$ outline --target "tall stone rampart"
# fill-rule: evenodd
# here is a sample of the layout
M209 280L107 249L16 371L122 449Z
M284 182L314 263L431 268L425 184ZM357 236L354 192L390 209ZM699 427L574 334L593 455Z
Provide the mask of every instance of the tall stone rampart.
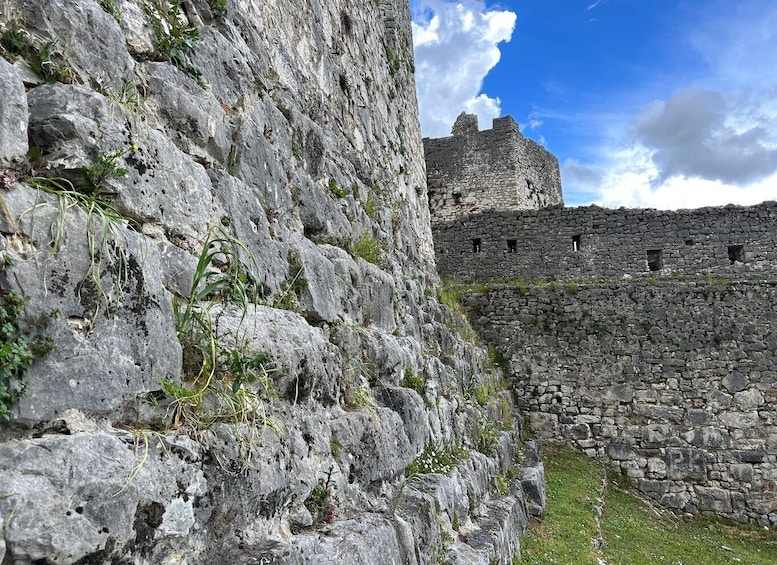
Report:
M493 129L478 131L477 116L462 113L454 124L451 137L423 139L426 160L428 193L433 222L450 220L457 217L490 209L517 210L547 207L562 204L562 198L558 161L552 154L535 142L523 137L516 122L509 116L493 119Z
M777 272L777 202L766 202L756 206L732 206L674 211L643 209L609 209L597 207L564 208L518 211L493 211L432 224L438 268L441 274L462 278L476 278L482 280L607 279L617 279L627 276L694 275L698 273L713 273L734 278Z
M484 292L468 292L462 298L479 333L510 355L515 384L524 409L528 411L534 429L547 438L569 442L593 456L606 459L646 495L677 511L720 515L773 527L777 522L777 282L711 284L703 280L691 283L573 284L521 286L494 285Z
M543 473L538 458L517 460L522 423L485 350L461 338L462 320L439 302L414 81L410 12L407 0L3 0L0 4L0 345L0 564L342 564L510 563L517 556L529 513L542 512ZM483 407L466 393L477 385L495 391Z

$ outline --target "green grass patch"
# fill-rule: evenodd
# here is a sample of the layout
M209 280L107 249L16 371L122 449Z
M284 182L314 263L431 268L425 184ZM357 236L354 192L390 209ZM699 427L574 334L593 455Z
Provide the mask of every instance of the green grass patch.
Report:
M603 526L605 542L604 557L609 565L651 565L659 563L690 565L732 564L751 565L777 564L777 534L745 525L704 518L689 520L681 519L667 511L659 510L658 516L642 502L625 492L610 487L606 494Z
M651 507L641 500L609 483L604 495L604 511L602 519L602 535L604 544L601 557L610 565L653 565L663 563L677 565L719 565L738 563L745 565L777 564L777 534L750 526L705 518L686 520L658 507ZM527 537L522 540L522 563L533 565L556 564L596 564L598 556L590 541L599 536L593 507L597 500L602 475L597 462L567 448L549 445L544 451L548 502L545 516L531 524Z
M530 525L529 532L522 544L522 563L533 565L555 564L564 565L597 564L597 555L592 546L591 539L599 536L593 508L599 495L600 479L598 463L566 448L547 446L544 451L546 478L547 509L544 516Z
M352 254L374 264L379 264L383 255L383 250L380 241L365 231L359 239L352 243L350 249Z

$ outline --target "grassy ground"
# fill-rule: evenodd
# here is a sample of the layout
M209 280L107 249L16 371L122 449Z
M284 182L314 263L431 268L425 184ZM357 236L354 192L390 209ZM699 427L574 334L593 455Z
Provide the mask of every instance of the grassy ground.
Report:
M744 526L706 520L682 520L668 512L659 510L616 488L610 482L604 493L604 510L600 532L596 524L594 506L599 504L602 475L597 463L565 448L547 447L545 452L548 504L546 515L530 527L529 535L522 541L522 563L532 565L559 564L570 565L597 564L600 557L609 565L721 565L738 563L744 565L777 565L777 533ZM593 549L591 541L601 535L605 541L601 553Z
M570 450L546 446L544 455L546 475L546 491L548 502L545 515L541 522L535 521L530 528L530 534L522 542L522 563L532 565L561 564L597 564L597 555L592 546L591 539L599 536L592 505L597 504L601 485L601 477L597 463Z

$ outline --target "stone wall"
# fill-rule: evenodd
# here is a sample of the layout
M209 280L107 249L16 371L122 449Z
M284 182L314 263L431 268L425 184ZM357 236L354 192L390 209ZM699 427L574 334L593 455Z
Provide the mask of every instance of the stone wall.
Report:
M495 388L500 381L484 350L461 338L462 321L434 299L440 281L435 268L415 91L409 5L406 0L272 0L120 0L0 1L0 256L0 311L12 296L24 296L25 313L5 317L1 348L25 353L25 344L11 340L6 322L29 334L38 328L54 341L57 350L33 363L28 373L0 374L0 563L247 563L283 565L314 563L420 565L444 560L461 564L508 563L517 556L528 513L542 511L542 465L535 459L516 464L522 426L508 390L500 390L482 407L466 394L474 385ZM417 458L454 445L465 455L439 473L405 473ZM507 493L497 476L516 473ZM39 316L59 311L44 329Z
M553 155L532 140L524 138L511 116L494 119L492 130L478 131L477 116L462 113L455 123L450 137L423 140L427 168L429 201L434 221L445 221L464 215L491 209L512 210L539 208L561 204L562 200L558 161Z
M558 208L513 212L490 212L432 224L438 267L441 274L462 278L477 278L483 280L506 280L520 278L525 280L621 278L625 276L690 275L708 272L732 277L759 276L765 271L774 271L777 265L777 202L767 202L748 207L733 206L675 211L640 209L607 209L598 207Z
M701 281L688 283L564 284L545 286L494 286L484 293L470 292L463 297L477 330L489 341L510 355L514 381L524 409L529 412L533 429L547 438L567 441L594 457L603 457L630 479L638 489L668 507L687 513L712 513L766 526L777 523L777 282L712 285ZM773 207L750 209L753 214Z

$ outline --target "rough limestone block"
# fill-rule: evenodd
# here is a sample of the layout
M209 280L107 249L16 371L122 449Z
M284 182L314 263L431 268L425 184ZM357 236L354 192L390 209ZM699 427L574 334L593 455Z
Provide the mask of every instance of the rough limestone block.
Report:
M304 403L315 400L327 406L335 403L339 394L342 360L338 349L326 340L321 329L311 326L298 314L288 311L253 305L244 312L235 307L224 308L215 305L210 312L216 326L216 336L223 347L244 349L244 355L268 354L269 358L268 364L278 369L269 373L279 397L295 402Z
M664 424L650 424L642 428L642 442L647 447L651 447L664 446L670 435L672 430L671 426Z
M531 412L529 416L530 417L531 427L535 432L539 433L544 437L552 437L558 426L558 415L539 412Z
M531 516L541 516L544 512L546 505L545 478L544 465L540 460L530 465L523 465L522 472L521 484L526 500L527 510Z
M725 428L721 428L709 426L687 432L682 434L682 438L693 446L712 450L727 449L732 446L732 441L728 431Z
M11 10L10 4L23 7L21 19L32 32L46 40L56 40L58 48L64 53L66 61L81 82L103 90L115 96L120 96L126 84L134 82L134 62L127 50L122 32L116 20L102 9L96 2L88 2L81 0L53 0L46 2L23 2L19 0L11 0L6 3L5 9Z
M755 428L759 421L760 417L757 411L744 412L732 411L728 411L719 415L719 420L721 424L729 428L738 429L750 429Z
M337 279L334 265L319 250L317 246L308 239L300 238L296 243L293 253L297 254L299 263L304 269L304 276L307 284L302 293L301 299L302 307L308 320L336 323L345 319L342 305L344 301L344 286L348 283ZM290 273L291 278L295 273Z
M768 491L762 492L749 493L746 500L748 507L757 513L763 515L769 514L777 512L777 496L775 496L773 491Z
M611 459L619 461L627 461L635 458L634 449L634 441L632 438L624 437L619 437L611 440L607 447L607 454Z
M4 196L13 217L19 217L20 235L5 241L5 250L15 261L7 274L9 281L29 298L27 312L32 318L58 309L60 316L49 324L49 332L57 348L48 358L34 364L30 372L27 392L16 408L15 417L20 420L32 421L53 419L71 407L89 412L105 414L133 407L146 394L160 389L161 378L180 374L181 350L176 333L171 298L159 281L160 259L156 246L121 222L112 222L106 227L71 202L67 213L62 213L58 198L41 194L25 185L19 185ZM64 234L55 246L50 238L61 230ZM37 198L34 214L22 212L31 208Z
M138 465L144 449L144 439L125 432L95 430L90 432L67 435L45 435L41 438L9 441L0 444L0 483L5 491L14 495L0 499L0 513L7 517L14 507L13 518L6 522L5 539L6 549L16 560L30 562L38 559L64 563L106 558L112 551L132 542L136 551L146 550L153 541L157 523L146 519L143 508L157 508L161 514L177 491L177 480L185 488L192 465L179 458L170 447L159 448L155 439L146 437L150 454ZM141 526L148 535L141 535Z
M303 535L294 540L294 546L304 557L302 562L324 565L356 565L372 563L390 565L406 565L407 561L402 557L407 548L402 546L394 524L389 518L376 514L367 513L350 519L337 521L328 528L328 535L323 536L316 533Z
M389 274L382 270L376 265L362 259L358 259L357 263L361 272L363 284L362 291L362 300L364 304L365 312L369 312L369 322L389 333L393 332L396 327L393 302L395 290L393 278Z
M264 208L278 214L288 214L295 205L284 164L292 159L289 132L285 118L269 99L260 100L248 109L234 135L233 147L234 157L229 172L247 184L256 188Z
M0 92L3 102L0 106L0 167L7 166L24 161L28 150L28 142L27 129L28 123L27 96L22 82L13 66L4 59L0 57Z
M645 479L640 479L638 483L638 487L640 491L651 495L657 498L666 493L668 489L668 485L666 481Z
M199 160L220 168L227 168L231 142L231 126L227 112L208 90L202 89L196 80L170 64L149 62L142 65L140 70L148 89L148 95L144 108L154 113L168 136L182 151Z
M412 452L421 453L430 435L430 426L424 402L416 391L400 387L386 386L378 388L377 395L377 400L383 405L397 413L404 423L405 430Z
M679 510L684 510L691 499L691 495L685 491L680 491L682 492L668 493L663 495L660 500L661 505Z
M619 384L608 387L603 394L603 399L606 401L613 402L628 403L632 401L634 397L633 386L626 384Z
M736 481L748 483L752 482L753 478L753 466L750 464L733 464L730 468L731 475Z
M187 496L185 500L181 497L172 499L162 515L162 522L159 527L159 531L162 535L169 536L186 536L194 525L195 521L193 506L193 499Z
M510 563L513 556L519 554L520 539L528 521L527 517L524 512L523 503L521 499L511 496L486 501L484 514L479 520L479 528L467 533L468 544L475 548L486 552L490 555L495 555L498 563Z
M745 375L739 372L735 372L727 375L720 381L729 392L734 393L745 390L749 384L749 378Z
M334 196L329 186L322 186L323 181L314 183L307 175L295 174L294 183L298 191L299 213L306 237L318 242L333 242L344 241L344 237L352 231L345 212L350 196L339 198ZM346 190L345 186L339 188Z
M397 476L411 463L417 454L407 437L404 424L396 412L385 408L369 408L363 411L347 413L333 420L331 426L343 449L352 455L350 466L350 481L355 480L365 485L381 480L386 480Z
M718 513L728 513L732 511L731 499L729 491L714 487L695 486L694 488L699 498L699 502L698 506L700 511L708 511Z
M391 382L396 383L400 382L406 368L422 366L423 360L420 345L417 341L411 338L395 336L375 328L368 328L356 334L360 339L360 346L363 347L379 378L383 382Z
M252 277L261 285L262 295L269 296L280 291L282 283L289 279L288 246L273 238L271 230L281 220L274 216L263 206L261 192L255 185L246 183L222 170L210 169L208 172L218 201L225 214L220 220L221 226L227 234L234 236L246 249L249 256L244 258L244 262L252 268Z
M114 194L116 210L142 223L155 222L177 235L192 238L192 246L203 239L212 223L215 208L210 181L203 167L181 151L163 134L143 123L120 106L110 104L104 96L80 86L55 84L38 86L28 93L30 115L29 126L30 141L40 148L44 156L44 165L69 178L76 185L85 183L82 167L93 167L102 157L118 154L112 161L115 166L126 169L126 174L106 179L101 191Z
M677 480L706 480L706 464L705 455L703 451L695 449L679 448L667 448L665 454L667 469L667 478Z
M734 400L741 410L746 411L755 410L763 405L765 401L762 393L757 388L750 388L734 394Z

